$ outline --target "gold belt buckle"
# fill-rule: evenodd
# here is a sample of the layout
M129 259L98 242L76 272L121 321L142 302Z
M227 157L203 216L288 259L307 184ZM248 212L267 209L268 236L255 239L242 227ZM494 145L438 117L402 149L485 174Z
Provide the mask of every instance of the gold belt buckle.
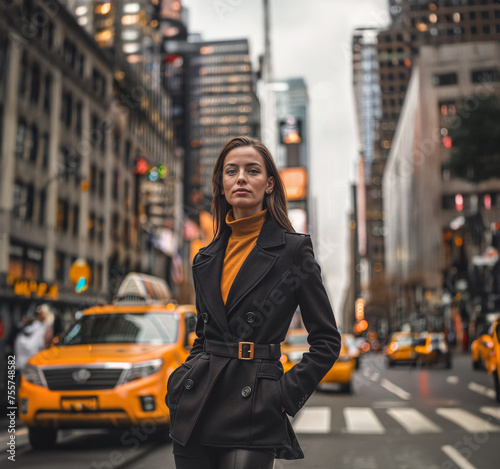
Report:
M254 356L254 343L250 342L239 342L238 355L238 359L245 360L253 360ZM249 357L243 357L243 346L245 346L246 345L250 346L249 347L248 352Z

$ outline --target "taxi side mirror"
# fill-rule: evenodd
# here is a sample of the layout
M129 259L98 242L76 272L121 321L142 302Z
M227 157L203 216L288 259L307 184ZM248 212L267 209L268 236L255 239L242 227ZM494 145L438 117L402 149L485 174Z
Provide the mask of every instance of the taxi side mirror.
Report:
M188 334L187 347L192 348L195 340L197 337L196 332L193 331Z
M49 344L49 346L54 346L58 345L60 341L60 337L58 336L56 336L52 338Z

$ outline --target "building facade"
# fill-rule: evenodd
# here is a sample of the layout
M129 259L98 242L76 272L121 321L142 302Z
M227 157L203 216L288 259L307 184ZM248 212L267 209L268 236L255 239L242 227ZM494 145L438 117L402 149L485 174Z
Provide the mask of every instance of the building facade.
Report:
M165 276L165 256L158 250L152 255L151 234L141 224L143 209L143 177L135 171L137 158L142 156L157 166L163 163L171 181L180 179L173 151L173 137L168 98L146 88L135 74L123 67L117 76L110 59L62 6L53 0L25 0L3 5L0 20L0 140L1 144L0 199L0 279L1 317L5 331L38 303L48 301L69 321L78 306L109 300L123 277L130 269ZM69 270L75 259L84 259L90 268L91 276L87 291L77 294L69 279ZM167 189L166 202L171 212L175 202L174 193ZM25 18L31 19L32 29L24 28Z
M461 291L464 279L469 285L474 277L474 256L482 257L488 245L491 225L499 220L500 212L496 201L500 186L499 179L492 179L476 184L452 177L446 167L452 145L448 138L448 130L457 117L455 104L464 98L480 101L500 93L500 82L497 75L488 72L500 69L500 44L496 41L421 47L418 64L413 73L387 163L383 184L387 230L386 245L386 273L400 300L398 307L393 313L398 323L415 321L421 313L429 314L434 327L451 326L451 316L443 317L441 308L443 293L454 296ZM470 310L466 316L472 316L474 312Z

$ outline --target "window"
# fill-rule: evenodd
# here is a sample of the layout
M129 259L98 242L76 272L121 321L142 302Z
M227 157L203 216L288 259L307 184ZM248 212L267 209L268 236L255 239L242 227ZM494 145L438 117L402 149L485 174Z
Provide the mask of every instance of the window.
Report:
M469 19L473 20L476 19L476 13L474 12L470 12L469 15Z
M97 238L100 244L101 243L102 243L104 239L104 221L103 217L98 217L96 223L96 228Z
M433 80L433 85L436 86L445 86L454 85L458 83L458 77L457 73L453 72L449 73L434 75Z
M105 78L98 70L94 68L93 70L92 77L92 87L93 91L99 95L101 97L105 97L106 95L106 83Z
M42 167L46 169L47 167L48 169L49 159L49 135L48 133L44 133L41 138L42 158Z
M27 134L27 129L26 122L22 118L18 120L18 125L16 134L15 149L15 153L16 157L21 159L24 158L25 142Z
M484 25L482 28L482 32L485 34L490 34L490 26L488 25Z
M56 216L56 229L63 232L68 232L69 210L69 203L65 200L59 199L57 203Z
M484 19L489 19L489 11L482 11L481 14L481 18Z
M83 129L82 116L83 112L83 108L82 101L81 103L80 101L76 103L76 116L75 131L79 137L81 134Z
M499 81L499 77L498 70L494 69L490 69L488 70L484 70L472 71L472 82L474 83L493 82Z
M33 216L34 208L34 186L31 184L24 184L20 181L16 181L14 184L13 210L13 214L14 218L18 218L24 220L31 220Z
M38 138L38 128L34 123L31 130L31 138L29 141L29 159L32 163L37 161L38 147L39 143Z
M40 69L39 64L35 63L32 68L31 84L31 88L30 99L31 103L36 106L38 105L40 85Z
M114 133L114 146L113 151L114 149L115 156L119 157L120 149L120 133L116 131Z
M45 77L44 88L44 92L43 109L46 114L50 115L51 110L52 94L52 77L49 73Z
M95 194L97 186L97 168L95 164L92 164L90 168L90 193Z
M99 174L99 184L98 188L99 192L99 196L100 198L104 198L105 192L105 173L104 171L100 171Z
M66 283L65 266L65 254L61 252L56 252L55 269L55 273L56 281L62 284Z
M119 181L120 179L118 170L114 170L113 173L113 178L112 195L114 200L117 201L118 201L119 193Z
M471 34L477 34L477 28L474 26L472 26L471 29Z
M81 53L79 57L78 70L78 74L81 79L85 78L85 56L82 54Z
M96 218L94 213L90 213L89 215L88 224L88 234L89 240L93 241L95 238L96 226Z
M73 223L72 230L73 236L78 237L79 233L79 206L75 205L73 209Z
M65 124L67 128L71 128L72 118L72 96L70 92L63 92L62 96L61 109L61 121Z
M124 160L125 166L128 168L130 166L131 148L131 143L128 139L125 144L125 156Z
M46 203L46 190L41 190L39 194L38 216L38 225L40 226L44 226L45 217Z
M75 69L76 57L76 48L74 44L70 41L67 39L65 39L63 45L63 57L66 63L69 64L72 69Z

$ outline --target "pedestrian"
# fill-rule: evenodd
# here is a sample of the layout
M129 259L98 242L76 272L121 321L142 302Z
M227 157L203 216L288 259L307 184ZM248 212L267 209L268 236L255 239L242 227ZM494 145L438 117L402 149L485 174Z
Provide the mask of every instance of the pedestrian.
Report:
M35 314L32 311L25 316L20 324L16 326L16 331L13 343L14 354L16 359L15 361L17 389L18 389L23 368L31 357L40 351L46 348L49 334L47 326L45 323L50 312L48 306L44 304L36 307Z
M170 434L177 469L265 469L273 467L275 458L299 459L304 457L287 416L295 416L338 357L341 341L334 316L313 251L310 235L295 233L288 218L284 184L268 149L258 140L247 137L236 137L225 145L216 161L212 176L214 235L212 242L198 252L193 261L193 274L198 315L195 340L187 360L169 376L166 400L171 415ZM284 339L297 306L300 308L304 324L308 331L309 350L298 364L284 375L280 359L280 344Z

